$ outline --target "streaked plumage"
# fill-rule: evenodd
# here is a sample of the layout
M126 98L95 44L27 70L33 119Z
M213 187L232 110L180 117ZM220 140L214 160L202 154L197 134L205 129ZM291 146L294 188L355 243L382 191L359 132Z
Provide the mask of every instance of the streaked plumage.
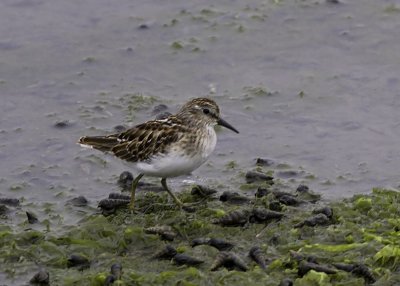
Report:
M185 104L176 115L171 115L164 119L147 121L121 133L104 136L89 136L80 138L79 143L106 152L110 152L119 158L133 163L133 167L140 173L132 187L132 196L131 207L133 208L135 185L143 175L161 177L163 186L179 205L183 205L169 190L166 185L166 178L174 177L189 173L205 162L215 148L217 138L213 127L217 124L224 126L238 133L238 131L225 121L220 118L219 108L215 102L208 98L196 98Z

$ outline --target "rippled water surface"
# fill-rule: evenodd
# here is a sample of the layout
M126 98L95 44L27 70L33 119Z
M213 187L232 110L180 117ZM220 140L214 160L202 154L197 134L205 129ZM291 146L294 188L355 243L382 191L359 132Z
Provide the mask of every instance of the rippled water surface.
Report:
M112 132L116 125L132 125L154 117L153 107L165 103L172 113L189 98L210 95L219 103L225 119L240 130L240 135L220 129L218 145L212 158L192 175L171 180L171 185L178 189L193 181L209 184L222 184L233 190L241 183L240 172L254 168L255 157L272 158L284 178L306 183L329 199L368 191L375 186L399 187L400 143L400 59L399 54L400 6L393 1L359 0L334 4L323 1L143 1L93 1L5 0L0 2L0 161L0 196L22 198L23 204L35 208L54 202L59 213L66 213L65 201L80 195L87 196L94 208L99 199L117 188L115 181L119 174L130 166L108 155L81 148L75 143L80 136ZM60 220L60 224L77 220L72 214ZM6 221L15 224L22 216Z

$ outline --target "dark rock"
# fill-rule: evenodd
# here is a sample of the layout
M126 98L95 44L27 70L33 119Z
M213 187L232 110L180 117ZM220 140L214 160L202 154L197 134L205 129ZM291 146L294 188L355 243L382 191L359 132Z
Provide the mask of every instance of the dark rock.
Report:
M297 224L293 227L298 228L305 226L308 226L313 227L319 225L326 225L330 224L330 219L324 214L321 213L309 218L308 218L302 222Z
M162 250L156 253L153 257L153 258L158 259L165 259L169 260L173 258L177 253L177 250L173 247L170 245L166 245Z
M218 192L214 189L211 189L211 188L200 185L197 185L193 187L191 191L191 195L195 196L204 197L209 197Z
M27 219L28 219L28 223L33 224L37 223L39 221L36 215L31 212L26 211Z
M213 221L214 224L219 224L223 226L243 226L248 222L250 214L250 212L246 210L236 210L238 211L233 211L218 219Z
M270 210L279 212L282 211L282 204L278 201L271 201L268 206Z
M171 227L167 226L153 226L155 227L151 227L144 229L144 232L147 234L154 234L159 235L162 240L173 241L174 239L177 235L177 233L175 233Z
M193 247L200 245L208 245L214 247L219 250L222 251L231 250L234 246L235 245L231 243L221 239L215 238L198 238L192 240L191 245Z
M130 201L131 197L127 195L125 195L118 193L110 193L109 195L109 199L113 199L120 200Z
M298 274L301 278L311 270L313 270L319 272L323 272L327 274L336 274L337 272L336 270L324 265L322 265L315 263L303 261L299 263L298 270Z
M277 220L281 219L284 215L283 213L273 211L265 209L255 208L257 209L253 209L251 213L249 218L249 222L254 223L266 223L272 220Z
M88 202L88 200L83 196L80 196L73 198L66 203L71 204L75 206L80 207L87 206Z
M140 25L139 25L138 29L143 30L149 29L149 25L147 24L142 24Z
M67 263L67 265L70 269L70 267L76 267L80 270L82 270L90 267L90 261L85 257L81 255L77 255L73 254L68 258Z
M32 284L41 285L49 285L49 278L50 280L49 272L43 269L41 269L30 279L30 283Z
M179 265L183 265L194 266L204 263L204 261L198 259L184 254L176 254L172 259L175 264Z
M251 183L259 181L266 181L271 182L273 181L273 177L266 175L260 172L252 171L248 171L245 176L246 180L247 183Z
M248 269L247 265L235 254L230 252L220 251L222 252L219 252L212 265L210 269L211 271L215 271L222 267L224 267L228 269L228 270L232 270L236 269L240 271L247 271Z
M366 283L368 284L372 284L376 282L376 280L370 269L365 265L363 264L349 264L333 263L332 265L338 269L343 271L350 272L355 275L364 278Z
M298 199L292 195L283 195L278 198L279 202L285 205L293 206L297 206L305 202L303 201Z
M113 128L115 132L116 131L118 133L120 133L126 130L127 128L124 126L122 125L118 125Z
M11 198L0 198L0 204L16 207L20 205L20 203L19 199Z
M115 263L111 266L111 270L110 271L112 275L117 279L115 280L119 280L121 278L122 274L122 265L119 263Z
M71 124L68 120L64 120L62 121L57 121L54 125L54 127L58 128L62 129L60 128L65 128L71 126Z
M266 196L270 193L272 192L269 189L265 188L259 187L256 192L255 195L258 199L259 198Z
M280 178L292 178L297 177L299 176L299 172L298 172L294 170L286 170L284 171L280 171L276 173L276 176Z
M122 207L126 207L129 203L130 202L126 200L116 199L104 199L99 202L98 207L102 209L102 211L105 211L106 213L113 212L117 209Z
M107 276L105 280L103 285L106 286L108 286L113 285L116 280L117 280L115 276L111 274Z
M296 191L300 193L304 192L308 192L309 191L309 187L305 185L299 185L296 190Z
M282 279L279 285L280 286L293 286L294 284L293 280L289 278L286 278Z
M216 248L221 251L225 251L230 250L234 247L234 244L231 243L221 239L216 238L212 238L208 241L208 245L209 245Z
M132 184L134 178L131 172L125 171L121 173L118 180L118 183L121 187L126 188L130 188Z
M250 249L249 254L250 258L253 260L264 270L266 269L266 264L264 255L260 248L256 246L255 246Z
M333 215L333 209L329 207L325 206L327 207L318 208L320 209L315 209L313 210L313 214L317 214L321 213L325 215L330 219L332 219Z
M264 158L257 158L256 161L256 165L261 166L272 166L274 164L273 160Z
M9 208L5 205L4 204L0 204L0 215L4 215L9 212Z
M155 118L157 120L162 120L167 118L171 115L173 114L169 112L163 112L158 114L157 114Z
M342 3L338 0L326 0L327 3L334 4L339 4Z
M154 105L152 112L153 115L155 115L159 114L168 110L168 106L164 104L160 104L155 106Z
M220 197L220 201L235 204L242 204L249 203L250 201L250 199L239 194L235 192L224 191Z

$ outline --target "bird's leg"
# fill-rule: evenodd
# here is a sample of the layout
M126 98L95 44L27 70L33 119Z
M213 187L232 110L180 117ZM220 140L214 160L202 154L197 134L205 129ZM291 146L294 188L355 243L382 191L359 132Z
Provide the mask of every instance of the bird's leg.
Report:
M166 183L166 178L162 178L161 183L163 187L169 194L174 200L177 205L182 208L183 206L184 208L184 204L171 192L173 191L170 191Z
M135 194L138 183L143 176L145 174L140 174L132 181L131 192L131 198L130 202L129 207L131 210L134 210L135 198Z

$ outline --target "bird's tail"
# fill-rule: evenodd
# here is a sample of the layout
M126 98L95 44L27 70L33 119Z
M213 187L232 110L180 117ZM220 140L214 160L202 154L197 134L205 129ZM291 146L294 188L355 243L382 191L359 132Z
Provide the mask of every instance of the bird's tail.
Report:
M80 138L78 143L84 146L84 147L88 147L103 151L111 151L112 148L119 143L118 138L115 136L86 136Z

